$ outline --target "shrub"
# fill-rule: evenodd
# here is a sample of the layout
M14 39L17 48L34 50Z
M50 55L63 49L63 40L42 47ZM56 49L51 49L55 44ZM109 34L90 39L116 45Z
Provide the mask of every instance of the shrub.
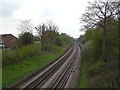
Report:
M19 58L22 58L20 59L27 57L36 55L38 52L37 48L32 45L26 45L28 46L24 46L22 47L17 49L18 54Z
M118 44L117 39L118 39L117 34L118 32L115 30L113 30L106 32L106 36L105 37L106 43L105 47L106 52L107 62L104 62L104 60L102 58L103 39L102 34L102 30L99 30L99 31L96 29L97 30L92 33L92 37L89 41L89 37L86 38L86 41L84 46L85 46L83 51L82 54L82 61L87 63L84 63L86 64L82 66L86 67L84 69L83 71L86 71L82 74L80 75L87 74L85 75L84 76L86 76L85 78L85 82L80 82L83 83L84 83L84 87L91 88L105 88L109 86L113 88L113 86L111 86L111 82L114 82L114 86L117 87L116 80L117 77L118 79L118 71L119 73L118 68L119 68L118 65L118 57L117 53L118 49L117 42ZM91 41L92 41L90 45L86 45ZM86 35L88 35L89 33L88 31ZM86 69L87 67L87 70L84 70Z
M22 61L20 60L27 58L31 56L39 55L39 53L40 53L38 48L33 45L26 45L28 46L23 46L13 50L3 50L2 52L3 66L5 66L11 64L18 63Z
M60 50L60 47L56 45L50 44L48 44L44 46L43 49L45 51L52 52L56 52Z
M92 48L92 49L94 57L94 61L99 59L101 57L102 53L102 45L103 41L101 32L96 31L93 33L92 40L92 46L91 44Z
M59 46L63 46L63 42L61 37L59 35L56 39L56 40L55 44Z
M97 72L100 68L101 67L105 65L105 62L102 60L98 60L96 63L92 64L89 65L88 70L88 76L91 77L92 77L97 74ZM99 72L99 74L100 74L100 73Z
M20 46L23 45L25 45L32 44L34 40L34 38L32 34L28 32L24 32L26 33L20 34L19 38L19 42Z

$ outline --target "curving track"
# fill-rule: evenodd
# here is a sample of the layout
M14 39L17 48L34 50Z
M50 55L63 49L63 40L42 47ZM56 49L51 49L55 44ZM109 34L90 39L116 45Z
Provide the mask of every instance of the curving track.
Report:
M66 51L66 53L57 60L47 68L35 78L21 87L22 88L25 90L29 88L51 88L49 89L54 88L69 88L70 86L71 81L75 81L76 80L72 80L73 76L74 75L76 71L76 67L80 58L80 47L77 42L73 42L75 43L72 43L71 47Z

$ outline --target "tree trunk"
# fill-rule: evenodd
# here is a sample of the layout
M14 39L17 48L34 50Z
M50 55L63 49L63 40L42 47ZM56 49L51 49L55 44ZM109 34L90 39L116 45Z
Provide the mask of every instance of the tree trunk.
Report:
M107 62L106 55L106 24L107 26L106 22L107 24L106 13L105 15L104 20L103 24L104 22L103 33L103 59L106 63ZM106 12L106 11L105 10L105 12Z
M120 18L119 16L118 25L118 65L120 69Z
M105 36L106 32L105 34L105 29L104 27L103 34L103 59L106 63L107 62L106 57L106 38L105 40L106 37Z

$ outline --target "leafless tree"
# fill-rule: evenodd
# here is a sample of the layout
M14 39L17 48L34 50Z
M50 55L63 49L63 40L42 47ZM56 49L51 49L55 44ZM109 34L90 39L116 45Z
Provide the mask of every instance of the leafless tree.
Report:
M58 26L54 23L52 22L54 21L49 21L48 23L47 21L46 28L48 31L47 30L49 37L49 43L51 44L55 42L56 37L58 30Z
M56 37L58 30L58 26L56 25L52 22L47 22L49 23L44 24L46 23L43 23L35 27L35 28L37 31L39 35L41 42L41 46L44 47L49 44L51 45L52 43L53 45L56 39Z
M101 1L97 2L99 1L95 1L92 3L93 2L89 2L89 6L88 6L86 11L83 15L81 19L84 24L84 26L83 24L84 29L91 28L92 26L92 28L97 26L101 27L101 28L103 32L103 57L106 62L106 57L105 53L106 54L105 50L106 42L105 38L107 30L107 21L108 23L109 19L117 17L116 16L116 11L117 9L120 5L118 2L105 1Z
M41 43L44 47L45 37L45 35L46 27L44 23L43 23L35 27L35 28L37 31L39 35L38 35L41 41Z
M33 26L31 22L31 20L21 20L21 22L18 27L19 30L23 32L31 32L29 33L33 34Z

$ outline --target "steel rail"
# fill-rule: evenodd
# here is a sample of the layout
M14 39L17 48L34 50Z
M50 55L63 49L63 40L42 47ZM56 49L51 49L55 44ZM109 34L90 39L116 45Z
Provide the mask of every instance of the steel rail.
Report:
M39 77L35 80L25 87L24 86L24 90L26 90L28 88L36 88L38 85L41 86L55 73L63 64L72 53L74 49L74 45L72 45L70 49L69 48L68 53L67 51L64 55L61 59L62 60L60 60L55 64L51 67L45 72L42 74L41 75L40 77Z
M65 84L66 86L67 81L69 78L73 70L75 64L77 60L78 53L78 49L76 49L77 48L79 47L76 47L75 50L75 51L69 63L67 64L65 69L57 78L49 87L50 88L55 88L53 89L58 88L56 89L60 88L58 89L63 88L64 88ZM78 46L78 44L76 45Z

